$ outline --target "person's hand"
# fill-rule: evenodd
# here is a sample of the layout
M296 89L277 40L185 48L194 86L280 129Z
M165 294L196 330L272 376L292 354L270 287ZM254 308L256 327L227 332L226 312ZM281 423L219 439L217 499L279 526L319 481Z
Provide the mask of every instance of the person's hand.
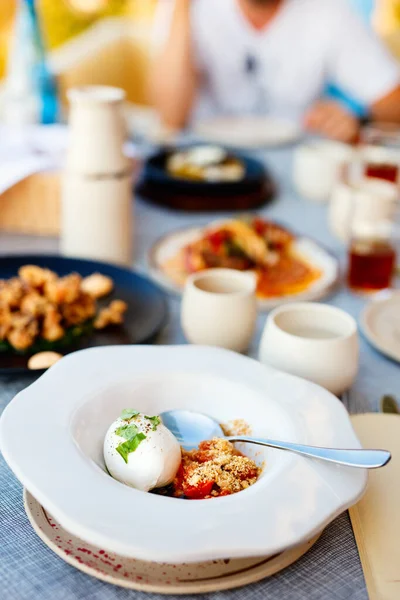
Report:
M333 139L339 141L347 143L351 143L356 141L359 133L359 123L356 117L335 101L320 101L313 105L306 115L305 120L305 127L311 131Z

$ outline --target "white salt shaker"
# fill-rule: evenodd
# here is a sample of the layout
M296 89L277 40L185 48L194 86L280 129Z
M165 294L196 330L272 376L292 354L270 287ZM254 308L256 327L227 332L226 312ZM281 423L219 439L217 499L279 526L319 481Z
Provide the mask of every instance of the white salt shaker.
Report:
M132 243L133 223L132 200L132 171L129 159L122 153L126 133L123 115L123 103L126 94L122 89L105 86L86 86L70 89L67 95L70 101L69 140L62 190L61 249L62 253L69 256L101 260L124 265L130 265L132 261Z

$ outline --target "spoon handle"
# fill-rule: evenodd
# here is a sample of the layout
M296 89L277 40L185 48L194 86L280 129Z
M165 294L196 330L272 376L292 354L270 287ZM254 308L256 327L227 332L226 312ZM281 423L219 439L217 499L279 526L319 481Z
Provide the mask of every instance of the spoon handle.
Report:
M382 467L390 461L391 457L390 451L382 450L344 449L338 449L309 446L266 439L262 439L239 436L233 436L226 438L231 442L235 442L250 443L288 451L298 454L351 467L370 469Z

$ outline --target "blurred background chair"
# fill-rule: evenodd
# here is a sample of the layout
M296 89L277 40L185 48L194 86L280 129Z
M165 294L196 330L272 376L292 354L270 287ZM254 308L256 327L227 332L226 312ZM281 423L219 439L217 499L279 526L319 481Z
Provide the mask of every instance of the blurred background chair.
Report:
M41 38L46 49L48 67L55 77L62 107L65 109L66 90L72 86L88 84L105 84L124 88L127 93L128 102L135 106L147 106L146 82L150 56L150 45L153 15L157 0L56 0L36 0L35 5ZM0 121L1 119L1 101L6 89L8 67L17 10L23 2L30 4L31 0L10 0L0 4Z

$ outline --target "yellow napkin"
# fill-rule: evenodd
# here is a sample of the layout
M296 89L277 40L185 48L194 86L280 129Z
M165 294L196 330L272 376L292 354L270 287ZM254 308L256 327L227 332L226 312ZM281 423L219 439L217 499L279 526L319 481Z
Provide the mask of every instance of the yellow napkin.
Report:
M392 414L365 414L352 417L353 426L364 448L383 448L392 452L392 460L386 467L370 472L367 492L360 502L350 509L350 515L364 573L370 600L400 600L400 416Z

